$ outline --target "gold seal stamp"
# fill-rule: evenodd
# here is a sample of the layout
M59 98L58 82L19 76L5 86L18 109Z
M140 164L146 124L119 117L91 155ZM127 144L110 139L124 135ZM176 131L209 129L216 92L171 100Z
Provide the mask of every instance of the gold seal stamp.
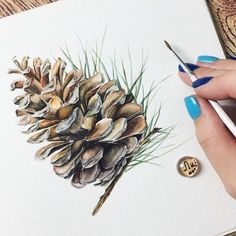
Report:
M193 177L197 175L200 171L200 163L196 158L188 156L185 156L178 160L177 165L177 169L179 173L180 174L185 177Z

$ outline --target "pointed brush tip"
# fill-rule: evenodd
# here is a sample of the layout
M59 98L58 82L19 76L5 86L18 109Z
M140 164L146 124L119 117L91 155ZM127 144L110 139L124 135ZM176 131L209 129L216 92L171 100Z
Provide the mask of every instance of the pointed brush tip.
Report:
M169 50L173 50L172 49L169 43L165 40L164 41L165 44Z

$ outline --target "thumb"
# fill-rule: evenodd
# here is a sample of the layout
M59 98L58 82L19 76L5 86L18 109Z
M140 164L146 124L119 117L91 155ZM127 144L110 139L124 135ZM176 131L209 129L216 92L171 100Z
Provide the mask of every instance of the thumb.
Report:
M223 124L223 123L208 101L198 96L190 96L185 98L185 104L188 112L190 116L194 121L196 130L196 135L200 144L208 158L220 177L226 189L230 195L236 198L236 140Z

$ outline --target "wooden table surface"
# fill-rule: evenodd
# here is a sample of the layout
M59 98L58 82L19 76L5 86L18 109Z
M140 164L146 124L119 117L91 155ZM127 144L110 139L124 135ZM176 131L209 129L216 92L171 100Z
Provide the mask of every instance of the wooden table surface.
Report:
M217 32L226 56L236 56L236 0L206 0L214 22ZM0 18L14 14L21 11L28 10L32 8L57 1L58 0L0 0ZM235 233L227 234L227 236L236 236L236 231Z
M208 5L216 28L223 48L225 52L226 56L236 56L236 0L207 0Z

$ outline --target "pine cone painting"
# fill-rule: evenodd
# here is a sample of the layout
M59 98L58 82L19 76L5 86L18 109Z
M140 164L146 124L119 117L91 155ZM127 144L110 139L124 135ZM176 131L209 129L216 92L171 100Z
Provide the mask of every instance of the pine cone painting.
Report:
M106 73L96 70L92 73L88 73L86 68L80 69L75 66L68 72L66 62L59 58L52 64L48 59L44 61L38 57L34 59L31 67L29 57L24 57L20 63L15 57L14 62L17 68L8 70L10 74L19 74L23 78L13 82L11 86L12 90L19 89L24 92L15 98L14 102L18 107L15 114L20 118L19 125L28 126L24 133L29 135L28 143L47 143L35 153L35 159L50 159L54 171L57 175L71 180L72 185L78 189L92 183L96 185L108 185L106 192L102 197L97 207L96 212L104 202L117 181L126 169L135 165L135 161L140 161L138 154L151 139L152 135L160 131L156 128L152 128L147 124L146 117L147 102L145 96L140 104L134 95L134 91L141 87L140 79L135 80L133 87L124 89L118 79L111 79ZM152 118L152 126L157 125Z

